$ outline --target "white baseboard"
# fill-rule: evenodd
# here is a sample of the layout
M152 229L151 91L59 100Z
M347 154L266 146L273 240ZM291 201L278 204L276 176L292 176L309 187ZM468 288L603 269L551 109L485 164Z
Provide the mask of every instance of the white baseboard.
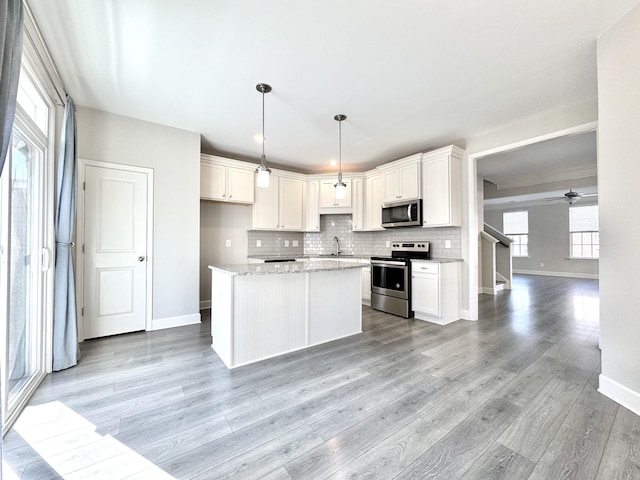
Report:
M201 317L199 313L198 314L184 315L183 316L169 317L158 319L152 319L152 331L163 329L176 327L196 324L201 323Z
M513 273L518 274L538 275L545 276L550 276L570 278L598 279L599 279L599 274L578 273L568 272L539 271L525 270L515 270L514 268Z
M483 287L480 289L480 293L483 294L496 295L498 290L494 288L488 287Z
M211 308L211 300L205 300L200 302L200 310L208 309Z
M476 321L478 319L472 320L471 318L470 311L466 309L461 309L460 312L460 319L472 321Z
M599 374L599 386L598 391L631 411L637 415L640 415L640 393L632 390L614 381L602 374Z

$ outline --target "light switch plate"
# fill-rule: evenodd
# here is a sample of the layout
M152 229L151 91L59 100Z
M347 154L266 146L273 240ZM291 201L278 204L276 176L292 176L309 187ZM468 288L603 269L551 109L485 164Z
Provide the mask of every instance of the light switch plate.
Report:
M262 240L258 239L256 241L256 247L261 247L261 241Z
M292 246L294 247L298 247L298 240L293 240L292 242Z
M450 249L451 247L451 240L445 240L445 247L446 249Z
M227 239L225 243L226 247L231 247L231 240L229 239Z
M285 240L285 247L289 247L290 243L289 240Z
M390 240L387 240L386 243L386 248L390 248L390 242L391 244Z

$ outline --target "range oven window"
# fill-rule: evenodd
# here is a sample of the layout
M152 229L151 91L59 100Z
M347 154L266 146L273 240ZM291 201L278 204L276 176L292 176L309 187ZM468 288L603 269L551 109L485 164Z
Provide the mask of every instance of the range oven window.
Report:
M406 266L372 264L372 290L389 295L404 297L407 293L407 280L408 278Z

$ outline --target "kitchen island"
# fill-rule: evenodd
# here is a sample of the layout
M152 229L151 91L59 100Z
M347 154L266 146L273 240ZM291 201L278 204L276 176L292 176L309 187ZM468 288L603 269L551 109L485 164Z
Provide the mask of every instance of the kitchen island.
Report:
M212 347L229 369L362 332L361 291L361 272L362 264L323 260L311 262L292 262L219 266L209 266L212 277L211 327Z

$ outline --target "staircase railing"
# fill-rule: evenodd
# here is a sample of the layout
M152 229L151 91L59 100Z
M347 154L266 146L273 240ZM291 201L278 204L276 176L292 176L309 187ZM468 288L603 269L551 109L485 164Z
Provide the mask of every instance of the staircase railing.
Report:
M493 227L485 223L484 228L480 235L481 255L481 263L482 267L481 276L481 286L480 291L483 293L494 294L503 289L511 289L512 277L512 259L511 246L512 240L501 232Z

